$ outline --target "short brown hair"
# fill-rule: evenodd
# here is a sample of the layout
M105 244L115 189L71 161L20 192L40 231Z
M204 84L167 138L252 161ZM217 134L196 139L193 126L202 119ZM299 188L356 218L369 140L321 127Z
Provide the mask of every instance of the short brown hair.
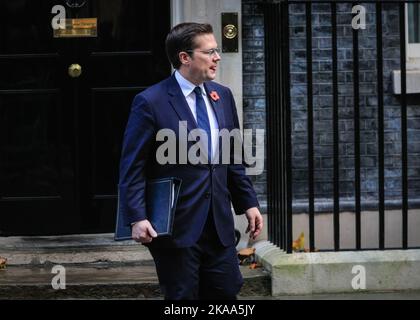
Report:
M204 34L213 34L213 27L209 24L194 23L188 22L190 23L182 23L177 25L172 28L168 35L166 39L166 52L169 60L175 69L179 69L181 65L179 58L179 53L183 51L187 52L196 48L194 40L196 36Z

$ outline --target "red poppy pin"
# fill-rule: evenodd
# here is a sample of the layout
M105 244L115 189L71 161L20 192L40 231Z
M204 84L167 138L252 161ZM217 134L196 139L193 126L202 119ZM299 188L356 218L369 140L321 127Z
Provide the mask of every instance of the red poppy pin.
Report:
M212 91L210 94L210 98L211 97L213 101L218 101L220 98L216 91Z

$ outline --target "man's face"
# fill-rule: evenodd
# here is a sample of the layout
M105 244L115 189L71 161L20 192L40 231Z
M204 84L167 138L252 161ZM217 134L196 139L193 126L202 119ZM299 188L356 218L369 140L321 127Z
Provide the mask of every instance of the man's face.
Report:
M213 52L211 55L211 49L217 49L217 43L215 38L213 34L204 34L202 35L196 36L194 40L197 47L193 51L190 55L191 57L190 62L187 66L187 72L191 82L198 85L206 81L214 80L216 76L217 65L221 58L217 52Z

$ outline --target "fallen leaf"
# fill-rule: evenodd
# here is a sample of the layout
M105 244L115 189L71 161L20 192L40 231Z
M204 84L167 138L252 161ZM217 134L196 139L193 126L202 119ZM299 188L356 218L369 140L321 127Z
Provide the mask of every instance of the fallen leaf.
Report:
M292 243L292 250L296 252L299 252L304 250L304 243L305 241L304 232L301 232L300 236L295 240Z
M7 259L2 257L0 257L0 269L5 269L6 267Z
M253 263L251 263L249 267L251 269L261 268L263 266L259 263L255 262Z

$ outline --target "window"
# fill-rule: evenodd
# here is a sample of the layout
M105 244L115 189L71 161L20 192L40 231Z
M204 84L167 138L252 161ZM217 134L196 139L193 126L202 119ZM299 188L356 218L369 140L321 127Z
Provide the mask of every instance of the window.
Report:
M420 93L420 3L406 3L405 7L406 19L405 23L406 43L406 94L416 93ZM394 94L401 94L401 70L393 70L392 74L393 88Z
M406 3L406 14L407 20L406 24L407 44L407 63L413 63L420 64L420 3Z
M420 23L419 19L420 15L420 3L408 3L408 17L409 39L409 43L420 43Z

